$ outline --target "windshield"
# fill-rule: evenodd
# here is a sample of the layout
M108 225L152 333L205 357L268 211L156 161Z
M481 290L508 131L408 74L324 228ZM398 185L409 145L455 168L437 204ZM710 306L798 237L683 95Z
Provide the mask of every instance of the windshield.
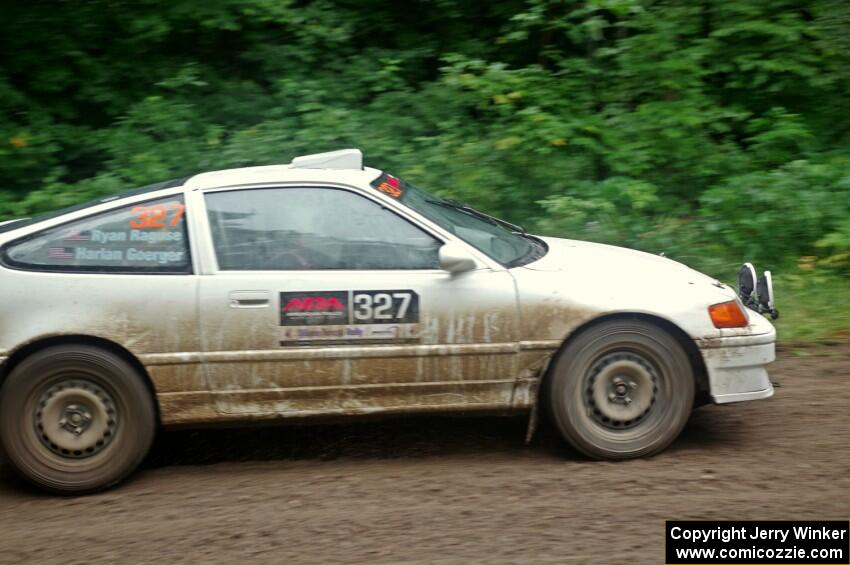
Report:
M525 233L523 229L493 217L462 203L438 197L388 174L383 174L371 184L374 188L396 199L438 225L481 251L493 259L506 266L512 267L527 264L543 256L546 251L546 245L539 239Z

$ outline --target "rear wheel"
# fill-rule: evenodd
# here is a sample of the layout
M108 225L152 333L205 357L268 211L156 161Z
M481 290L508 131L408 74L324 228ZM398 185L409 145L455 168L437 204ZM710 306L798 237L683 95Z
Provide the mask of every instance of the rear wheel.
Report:
M654 454L664 449L678 436L687 421L694 402L695 386L693 371L686 353L673 336L657 326L640 320L610 320L591 327L572 340L561 353L550 374L546 394L552 419L561 434L577 449L590 457L602 459L624 459Z
M44 489L60 493L82 493L104 489L118 482L134 470L146 455L154 439L156 418L153 398L138 372L122 358L102 349L81 345L62 345L47 348L32 355L16 366L0 390L0 443L9 461L23 477Z

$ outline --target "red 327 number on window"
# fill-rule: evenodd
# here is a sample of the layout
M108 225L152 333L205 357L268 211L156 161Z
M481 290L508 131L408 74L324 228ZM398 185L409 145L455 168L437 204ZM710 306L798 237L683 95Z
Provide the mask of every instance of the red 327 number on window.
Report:
M182 203L171 203L169 204L159 204L151 206L137 206L132 209L135 218L130 220L129 224L131 228L138 229L153 229L169 227L176 227L179 223L183 216L185 207Z

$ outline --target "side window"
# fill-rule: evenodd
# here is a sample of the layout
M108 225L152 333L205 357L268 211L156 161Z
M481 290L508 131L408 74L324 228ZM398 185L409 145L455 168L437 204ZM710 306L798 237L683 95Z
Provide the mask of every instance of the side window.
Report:
M345 190L326 188L273 188L207 193L206 202L219 268L223 270L348 270L437 269L439 241L391 211L367 198Z
M192 272L187 243L186 223L182 195L133 204L45 230L11 243L3 250L3 260L11 266L36 270L79 272L128 272L187 273Z

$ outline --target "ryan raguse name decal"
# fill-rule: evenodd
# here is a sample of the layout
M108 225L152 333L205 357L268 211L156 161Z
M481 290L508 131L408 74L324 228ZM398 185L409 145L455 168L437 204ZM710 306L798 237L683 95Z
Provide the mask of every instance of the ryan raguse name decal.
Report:
M419 334L419 298L417 293L409 289L387 290L280 292L280 310L281 344L286 345L301 342L340 342L360 340L408 340L417 338Z

